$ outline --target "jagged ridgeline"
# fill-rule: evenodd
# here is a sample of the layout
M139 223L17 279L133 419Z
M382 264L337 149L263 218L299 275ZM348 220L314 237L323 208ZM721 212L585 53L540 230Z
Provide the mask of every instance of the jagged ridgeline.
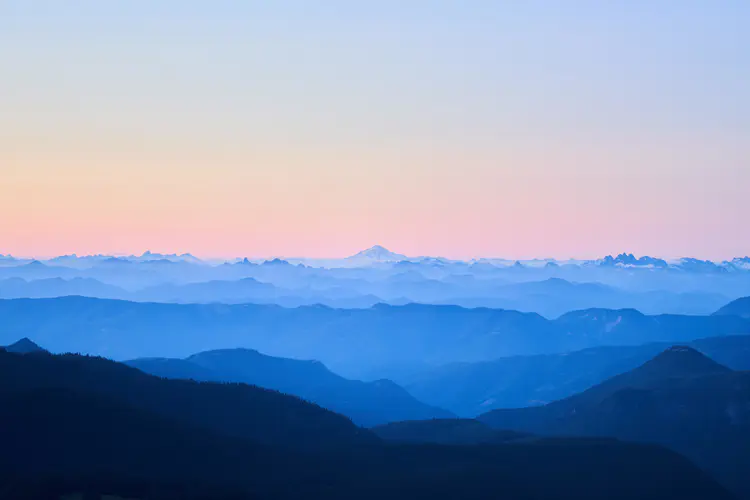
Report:
M75 295L99 298L174 303L276 304L288 307L317 304L337 308L366 308L380 303L399 305L410 303L459 305L465 307L483 307L531 312L553 319L571 311L591 308L636 309L646 314L711 314L732 300L749 295L750 257L740 257L725 261L713 261L688 258L669 260L627 253L590 260L535 259L522 261L486 258L460 260L426 256L408 256L377 245L346 258L336 259L256 259L202 260L190 254L162 254L149 252L126 256L92 255L66 255L44 260L25 259L8 256L0 257L0 298L50 298Z

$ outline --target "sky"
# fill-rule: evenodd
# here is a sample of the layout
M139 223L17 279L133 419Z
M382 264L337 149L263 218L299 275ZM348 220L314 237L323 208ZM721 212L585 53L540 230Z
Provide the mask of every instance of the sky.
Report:
M591 258L624 251L668 257L692 256L719 259L750 254L750 31L750 2L740 0L402 1L353 2L349 0L304 1L92 0L0 0L0 253L41 257L69 253L189 252L204 257L263 256L339 257L378 243L400 253L452 257Z

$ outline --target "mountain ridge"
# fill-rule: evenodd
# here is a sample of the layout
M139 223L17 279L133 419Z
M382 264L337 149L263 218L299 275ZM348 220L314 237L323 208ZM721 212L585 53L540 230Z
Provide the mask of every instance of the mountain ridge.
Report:
M399 385L389 380L379 380L368 382L347 379L332 372L323 364L317 361L305 361L264 355L255 349L217 349L198 353L183 359L136 359L124 362L128 365L158 376L206 381L246 383L296 396L351 418L355 423L368 427L394 421L413 419L447 418L453 416L450 412L420 402Z
M552 264L559 267L574 266L593 266L610 267L692 271L714 273L714 272L750 270L750 257L740 256L725 260L711 260L692 257L685 257L677 259L668 259L645 255L637 257L632 253L622 252L616 255L611 254L597 259L557 259L551 258L517 259L477 257L465 260L457 259L447 259L437 256L425 256L413 257L390 250L381 245L376 244L347 257L339 258L307 259L283 259L288 261L323 262L335 262L360 259L364 262L369 261L385 263L390 262L396 263L401 261L443 263L463 263L467 265L480 262L497 267L512 267L519 264L524 267L539 268ZM0 256L0 260L22 264L35 263L90 261L95 263L111 258L127 260L131 262L144 263L155 261L167 261L175 263L185 263L210 266L216 263L234 262L232 259L209 258L205 259L199 258L190 253L174 254L153 253L148 250L139 255L113 255L107 254L85 255L70 254L46 258L19 258L10 254Z
M450 446L384 443L371 433L355 428L349 420L292 397L239 384L203 384L157 378L101 358L72 355L25 356L1 351L0 356L0 440L4 444L0 460L0 478L4 492L15 498L67 498L70 494L160 499L274 498L281 500L296 498L362 499L463 498L469 500L493 499L499 493L513 498L560 499L560 490L579 499L649 500L676 497L688 500L728 500L730 495L705 473L674 452L655 446L587 439L538 440L528 444L481 446ZM595 480L575 473L585 468ZM258 396L248 403L240 394Z
M651 342L685 343L701 338L750 333L750 320L731 316L682 316L676 315L634 316L638 321L630 321L620 312L609 312L606 321L582 314L561 320L548 320L537 314L486 308L469 309L456 306L414 304L402 306L381 305L365 309L339 309L310 306L285 308L274 305L181 304L147 303L77 297L0 300L0 316L4 322L0 343L10 343L26 335L55 352L72 351L103 355L118 359L132 359L142 357L165 357L182 358L201 351L239 347L252 348L272 356L300 359L318 359L335 372L350 378L384 378L376 372L383 366L434 365L456 362L488 361L508 356L559 353L606 345L636 345Z
M35 343L27 337L23 337L17 341L3 348L6 352L18 354L46 353L47 351Z
M541 406L516 409L494 410L477 417L480 421L494 428L550 436L598 436L663 445L683 454L708 471L741 498L750 498L750 482L744 474L737 472L750 469L750 389L750 372L731 371L687 346L673 346L637 368L616 376L575 395Z
M421 400L437 406L446 408L463 417L473 417L494 409L536 406L572 396L617 375L639 367L667 349L673 344L660 342L633 346L601 346L560 354L506 357L495 360L472 363L455 363L421 370L395 379ZM750 370L750 335L716 337L695 340L688 344L718 363L735 370Z
M715 312L714 315L724 315L737 316L745 318L750 318L750 296L737 299L727 304Z

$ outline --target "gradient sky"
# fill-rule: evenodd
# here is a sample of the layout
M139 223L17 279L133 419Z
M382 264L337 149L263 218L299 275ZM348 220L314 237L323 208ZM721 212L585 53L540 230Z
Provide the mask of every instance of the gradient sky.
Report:
M65 253L191 252L203 256L343 256L377 243L406 254L458 257L594 257L621 251L664 256L729 257L750 254L750 2L715 0L427 1L381 0L369 2L128 0L112 1L0 0L0 253L43 256Z

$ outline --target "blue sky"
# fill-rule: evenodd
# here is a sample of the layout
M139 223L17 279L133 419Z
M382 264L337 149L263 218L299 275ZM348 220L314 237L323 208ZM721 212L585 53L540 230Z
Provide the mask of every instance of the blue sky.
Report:
M0 224L9 252L30 253L161 250L207 254L342 255L377 242L408 253L459 256L592 256L624 250L669 256L694 255L725 257L748 253L750 233L741 230L750 210L750 140L750 2L726 1L343 2L113 1L9 1L0 3L0 61L0 167L5 181L0 188L0 210L17 216Z

